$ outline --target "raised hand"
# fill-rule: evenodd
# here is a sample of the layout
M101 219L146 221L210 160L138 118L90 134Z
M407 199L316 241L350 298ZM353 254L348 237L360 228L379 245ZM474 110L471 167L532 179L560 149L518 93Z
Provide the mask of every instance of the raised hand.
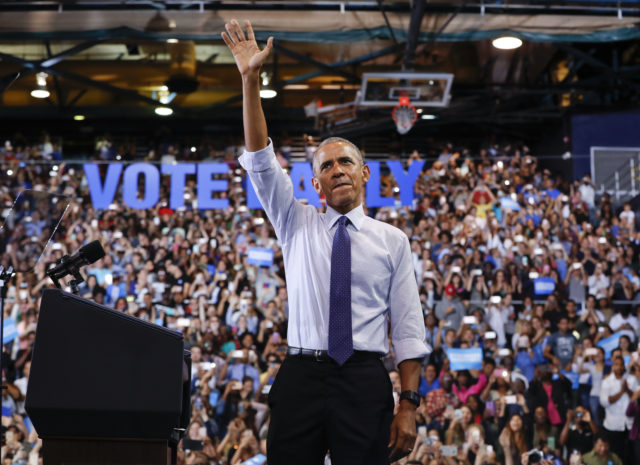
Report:
M273 37L269 37L266 47L261 51L257 44L251 24L248 20L244 22L247 38L239 24L235 19L225 24L226 31L221 34L224 41L229 48L233 55L237 66L242 76L246 76L259 73L261 67L266 60L273 46Z

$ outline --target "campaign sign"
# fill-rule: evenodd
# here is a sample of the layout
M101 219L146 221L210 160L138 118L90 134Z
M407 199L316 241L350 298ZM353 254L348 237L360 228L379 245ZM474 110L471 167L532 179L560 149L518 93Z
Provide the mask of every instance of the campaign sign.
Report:
M248 264L253 265L269 267L273 264L274 253L273 249L267 248L250 247L247 254L248 260L247 259Z
M619 340L622 334L623 333L614 333L613 335L607 338L600 340L597 344L597 346L602 348L605 353L605 359L610 359L612 351L619 346Z
M255 456L241 463L243 464L240 465L261 465L265 464L266 460L266 456L262 455L263 454L259 454Z
M547 295L552 294L555 290L555 282L553 278L549 277L542 277L534 279L534 293L537 295Z
M10 317L4 319L3 332L4 330L3 337L3 345L8 343L16 339L18 335L17 327L14 320Z
M481 348L461 349L448 348L446 351L450 364L450 370L454 371L465 370L474 370L482 368L483 352Z

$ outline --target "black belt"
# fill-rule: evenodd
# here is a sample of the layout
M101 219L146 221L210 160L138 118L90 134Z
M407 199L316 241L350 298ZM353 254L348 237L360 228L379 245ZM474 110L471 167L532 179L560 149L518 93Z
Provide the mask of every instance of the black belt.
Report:
M311 359L318 362L333 361L333 360L329 355L327 350L306 349L294 347L289 347L286 354L291 357L299 357ZM381 359L384 355L376 352L362 351L355 350L349 360Z

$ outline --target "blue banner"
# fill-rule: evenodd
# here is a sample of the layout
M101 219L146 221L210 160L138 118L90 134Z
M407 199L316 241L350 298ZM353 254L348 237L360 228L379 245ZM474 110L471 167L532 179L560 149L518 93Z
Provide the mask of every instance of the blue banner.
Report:
M266 248L250 247L247 254L247 264L253 265L269 267L273 265L274 252L273 249Z
M534 293L537 295L548 295L554 293L556 284L554 279L550 277L543 277L534 279Z
M18 335L17 327L14 320L10 316L4 320L3 332L4 330L3 337L3 345L8 343L16 339Z
M262 455L263 454L259 454L245 461L243 461L241 465L264 465L266 462L266 456Z
M471 370L482 369L483 353L482 348L462 349L458 349L448 348L446 351L450 364L450 370L454 371L465 370Z
M614 333L613 335L607 338L600 340L597 344L597 346L603 349L605 353L605 359L610 359L612 351L619 346L619 340L622 334L623 333Z

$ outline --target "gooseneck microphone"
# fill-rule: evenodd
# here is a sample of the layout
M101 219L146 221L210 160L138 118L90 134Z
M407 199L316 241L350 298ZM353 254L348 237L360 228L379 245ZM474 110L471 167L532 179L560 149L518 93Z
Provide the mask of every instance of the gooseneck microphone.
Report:
M58 281L62 278L68 275L73 275L74 279L70 283L73 292L77 294L77 285L85 280L79 272L80 267L88 265L93 263L105 256L105 252L100 242L96 240L81 247L74 256L65 255L57 261L55 266L47 270L47 274L53 281L57 288L61 288Z

